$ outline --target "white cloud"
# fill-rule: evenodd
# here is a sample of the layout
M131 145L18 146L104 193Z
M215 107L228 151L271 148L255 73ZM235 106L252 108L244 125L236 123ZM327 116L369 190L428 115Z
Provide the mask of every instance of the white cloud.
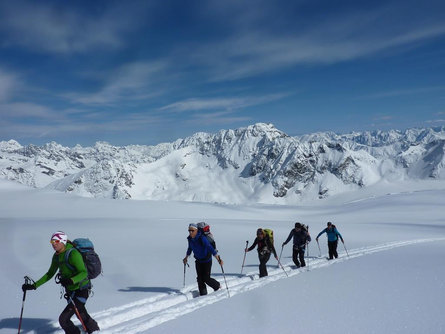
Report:
M381 116L377 116L373 118L373 121L388 121L394 119L394 117L390 115L379 115Z
M89 105L111 105L117 102L144 100L149 99L162 93L164 85L159 84L167 78L167 63L159 61L157 62L138 62L125 64L108 74L103 87L97 92L90 94L71 93L64 96L69 98L72 102Z
M225 109L233 110L266 103L284 98L290 94L284 93L279 93L277 94L273 94L257 97L247 96L249 97L223 98L195 98L177 102L170 104L159 109L175 112L196 111L204 110Z
M194 115L185 122L193 125L205 125L205 126L218 124L219 125L232 124L238 122L250 122L253 120L249 117L245 116L234 116L232 111L221 111L217 112L203 113L198 113Z
M408 95L421 94L441 91L445 91L445 86L432 86L430 87L418 87L410 89L397 89L384 92L382 92L361 96L359 96L353 99L359 100L366 99L376 99L396 97Z
M430 124L434 124L445 123L445 119L437 119L433 120L429 120L425 121L425 123Z
M242 13L232 12L235 17L232 21L239 25L231 27L232 34L224 40L209 43L198 47L191 57L190 62L206 65L212 81L235 80L254 76L299 65L324 64L331 64L371 56L384 55L389 52L403 52L408 49L417 47L428 41L445 35L445 24L436 17L430 14L430 20L423 20L421 14L408 21L403 15L399 15L400 8L393 5L393 7L378 8L373 10L350 12L344 14L332 15L326 14L322 21L308 22L302 25L290 25L291 29L277 31L270 28L268 22L264 22L266 18L262 17L263 21L251 19L249 24L242 23L236 17ZM296 16L295 22L304 18Z
M14 91L21 85L17 76L17 75L10 73L5 71L0 68L0 102L5 102L9 100L13 95Z
M85 52L103 47L112 49L119 48L125 44L124 36L142 21L139 13L130 9L124 10L118 7L108 7L95 16L90 13L71 6L68 2L62 6L52 5L46 2L15 1L0 3L0 31L5 32L7 37L3 38L2 46L11 45L18 45L35 51L44 52L60 53Z
M120 134L126 132L132 132L151 126L149 125L158 124L162 121L159 117L145 114L129 114L122 118L110 117L106 117L108 113L102 113L99 115L93 112L86 114L79 118L75 119L64 117L67 113L66 111L60 111L60 117L58 117L50 111L46 113L44 107L39 115L32 111L40 110L37 105L34 109L30 108L24 109L20 112L20 117L26 117L29 112L30 117L42 117L34 122L18 122L14 119L8 118L0 118L0 132L3 138L48 138L48 140L53 140L57 137L71 137L75 138L83 136L92 136L93 133L96 139L105 134ZM101 116L96 118L90 115Z
M19 102L17 103L12 103L0 104L0 115L9 119L28 118L51 119L58 118L59 114L50 108L48 107L37 104L24 102Z

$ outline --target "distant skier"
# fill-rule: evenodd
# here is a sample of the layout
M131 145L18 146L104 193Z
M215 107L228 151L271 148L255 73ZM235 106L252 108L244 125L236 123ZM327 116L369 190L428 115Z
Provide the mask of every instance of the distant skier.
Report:
M304 259L304 255L306 248L307 243L311 241L311 238L308 232L301 223L297 222L296 221L294 229L291 230L287 239L283 242L282 247L284 247L290 240L293 236L293 250L292 257L293 261L297 268L307 266Z
M80 334L81 330L72 323L71 318L77 311L81 317L81 321L85 326L89 334L99 330L98 324L88 313L85 307L85 304L88 298L91 286L86 268L82 256L68 240L67 236L64 232L58 231L51 236L50 242L55 252L52 258L51 265L47 273L42 276L35 284L22 284L23 291L36 289L51 279L59 269L59 282L65 289L65 294L68 304L59 316L59 322L63 330L68 334ZM69 254L69 258L65 260L66 250L72 249ZM66 261L70 262L67 265Z
M330 222L327 223L327 227L323 230L317 235L316 240L318 243L318 238L324 233L328 234L327 235L328 240L329 258L331 261L334 257L337 258L338 258L337 248L339 236L343 244L344 242L342 236L337 229L335 225L334 225Z
M188 247L185 258L183 260L184 265L188 263L188 258L193 250L195 260L195 264L197 275L197 282L200 295L207 295L207 289L206 284L210 286L215 291L219 290L221 286L218 281L210 277L212 264L212 254L216 258L219 264L223 266L223 262L217 252L212 246L208 240L198 228L197 224L190 224L188 228L189 235L188 238Z
M268 235L264 232L262 228L257 229L257 236L254 241L251 247L245 249L245 252L248 252L254 249L258 245L257 252L258 250L258 255L260 263L259 266L259 276L262 277L268 276L267 268L266 265L270 258L271 252L273 252L275 258L278 262L278 259L276 251L273 244Z

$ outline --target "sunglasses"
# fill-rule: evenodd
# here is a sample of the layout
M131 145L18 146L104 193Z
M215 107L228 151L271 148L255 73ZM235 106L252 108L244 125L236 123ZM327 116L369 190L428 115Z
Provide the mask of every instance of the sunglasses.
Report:
M57 244L61 242L61 241L56 239L52 239L51 241L50 239L50 244Z
M191 229L187 231L190 232L188 233L193 232L198 230L192 229Z

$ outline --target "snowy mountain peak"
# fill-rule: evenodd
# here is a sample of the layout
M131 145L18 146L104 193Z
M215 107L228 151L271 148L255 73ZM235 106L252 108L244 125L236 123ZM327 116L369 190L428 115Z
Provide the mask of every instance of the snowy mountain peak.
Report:
M244 133L251 136L256 137L266 136L269 139L274 139L282 137L288 137L285 133L277 129L276 129L274 125L270 123L266 124L267 123L256 123L256 124L249 126L245 128L241 128L235 131L236 132L240 133Z
M392 181L408 179L445 179L445 128L438 128L364 132L339 135L329 132L292 137L277 129L271 124L260 123L233 130L222 130L215 134L197 133L187 138L154 146L136 146L117 147L105 142L97 142L94 147L80 147L66 148L54 142L41 146L30 145L23 147L14 140L0 143L0 176L35 187L45 187L90 197L176 200L239 203L256 202L290 204L305 200L318 199L369 186L383 180Z
M22 149L22 147L17 141L13 140L8 140L10 141L1 141L0 144L0 152L13 152Z

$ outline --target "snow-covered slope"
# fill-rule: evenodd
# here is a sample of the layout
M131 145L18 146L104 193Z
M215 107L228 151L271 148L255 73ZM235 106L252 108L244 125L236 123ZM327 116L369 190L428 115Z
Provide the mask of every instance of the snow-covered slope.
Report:
M382 181L397 182L410 179L445 179L445 128L411 129L404 131L368 132L339 135L329 132L293 137L287 135L270 124L261 123L234 130L222 130L215 134L199 133L187 138L154 146L135 146L117 147L101 142L92 147L80 147L66 148L54 142L40 147L32 145L24 147L15 141L0 142L0 176L37 188L45 187L89 197L133 199L152 199L236 203L259 203L288 204L308 200L319 199L353 190L364 188Z
M100 334L184 334L207 333L219 334L236 333L260 334L271 333L287 334L302 333L333 334L417 333L440 334L445 333L444 300L445 212L443 204L445 189L403 192L393 187L387 189L388 194L380 196L369 187L368 199L355 192L323 200L320 205L281 206L265 205L225 205L206 203L163 201L123 201L83 198L44 189L32 189L10 181L0 180L0 252L2 256L0 315L0 334L17 334L21 307L25 306L20 334L63 334L57 318L66 305L66 300L61 297L60 286L51 280L34 291L28 291L24 305L21 285L25 274L37 281L47 270L54 252L48 240L54 231L64 230L70 238L87 237L93 241L103 265L103 274L93 281L93 293L87 301L87 309L100 326ZM182 261L187 247L187 229L189 222L205 221L209 223L224 262L223 268L213 261L212 276L223 285L223 289L197 298L196 272L191 259L185 273ZM274 229L275 246L280 253L283 270L272 256L267 265L269 277L258 278L258 254L256 250L248 253L243 261L246 240L252 244L258 226ZM308 225L313 239L309 244L306 255L307 267L297 269L292 263L292 244L280 247L297 220ZM339 259L327 261L327 238L321 235L318 245L314 238L325 228L327 220L335 223L345 241L338 246ZM80 328L80 323L73 317L75 324Z

